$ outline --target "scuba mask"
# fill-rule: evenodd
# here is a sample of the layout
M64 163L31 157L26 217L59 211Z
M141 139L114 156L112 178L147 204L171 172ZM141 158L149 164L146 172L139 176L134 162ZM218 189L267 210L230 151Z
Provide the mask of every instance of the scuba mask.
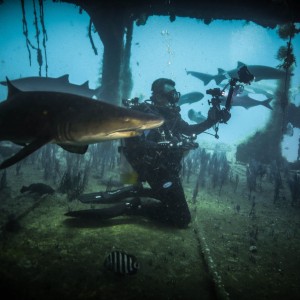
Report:
M163 88L163 93L166 97L168 99L169 103L173 105L177 104L180 98L180 92L177 92L175 88L173 86L166 84L165 84Z

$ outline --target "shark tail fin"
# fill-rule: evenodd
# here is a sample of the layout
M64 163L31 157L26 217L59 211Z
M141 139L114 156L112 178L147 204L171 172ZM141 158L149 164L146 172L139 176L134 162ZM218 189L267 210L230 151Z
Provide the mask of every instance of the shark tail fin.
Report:
M273 98L267 98L266 100L262 101L262 105L272 110L273 110L273 109L270 104L270 103Z

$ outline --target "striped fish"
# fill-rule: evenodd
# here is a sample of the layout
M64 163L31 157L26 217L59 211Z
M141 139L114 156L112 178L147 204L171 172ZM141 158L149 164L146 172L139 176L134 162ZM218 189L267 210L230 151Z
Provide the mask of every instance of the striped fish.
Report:
M109 270L117 274L126 275L131 275L136 273L139 268L139 264L137 261L136 257L132 255L130 255L122 251L119 251L115 250L110 253L106 258L104 262L104 267Z

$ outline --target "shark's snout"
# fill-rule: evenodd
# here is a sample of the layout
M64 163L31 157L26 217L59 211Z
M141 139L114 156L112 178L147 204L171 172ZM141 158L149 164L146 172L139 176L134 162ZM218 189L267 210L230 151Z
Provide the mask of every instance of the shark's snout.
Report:
M140 128L142 130L151 129L159 127L164 123L164 119L162 117L154 116L153 117L149 117L149 118L146 123L143 123Z
M160 116L148 113L141 112L137 111L129 111L131 115L127 115L123 120L124 124L124 128L130 129L133 130L144 130L156 128L160 126L164 123L164 119Z

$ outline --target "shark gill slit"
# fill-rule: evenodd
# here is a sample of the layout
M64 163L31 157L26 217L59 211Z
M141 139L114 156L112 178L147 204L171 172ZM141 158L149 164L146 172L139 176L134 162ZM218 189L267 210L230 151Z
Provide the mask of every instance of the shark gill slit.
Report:
M70 122L65 122L58 126L58 137L61 142L71 141L73 140L71 135L70 134Z

